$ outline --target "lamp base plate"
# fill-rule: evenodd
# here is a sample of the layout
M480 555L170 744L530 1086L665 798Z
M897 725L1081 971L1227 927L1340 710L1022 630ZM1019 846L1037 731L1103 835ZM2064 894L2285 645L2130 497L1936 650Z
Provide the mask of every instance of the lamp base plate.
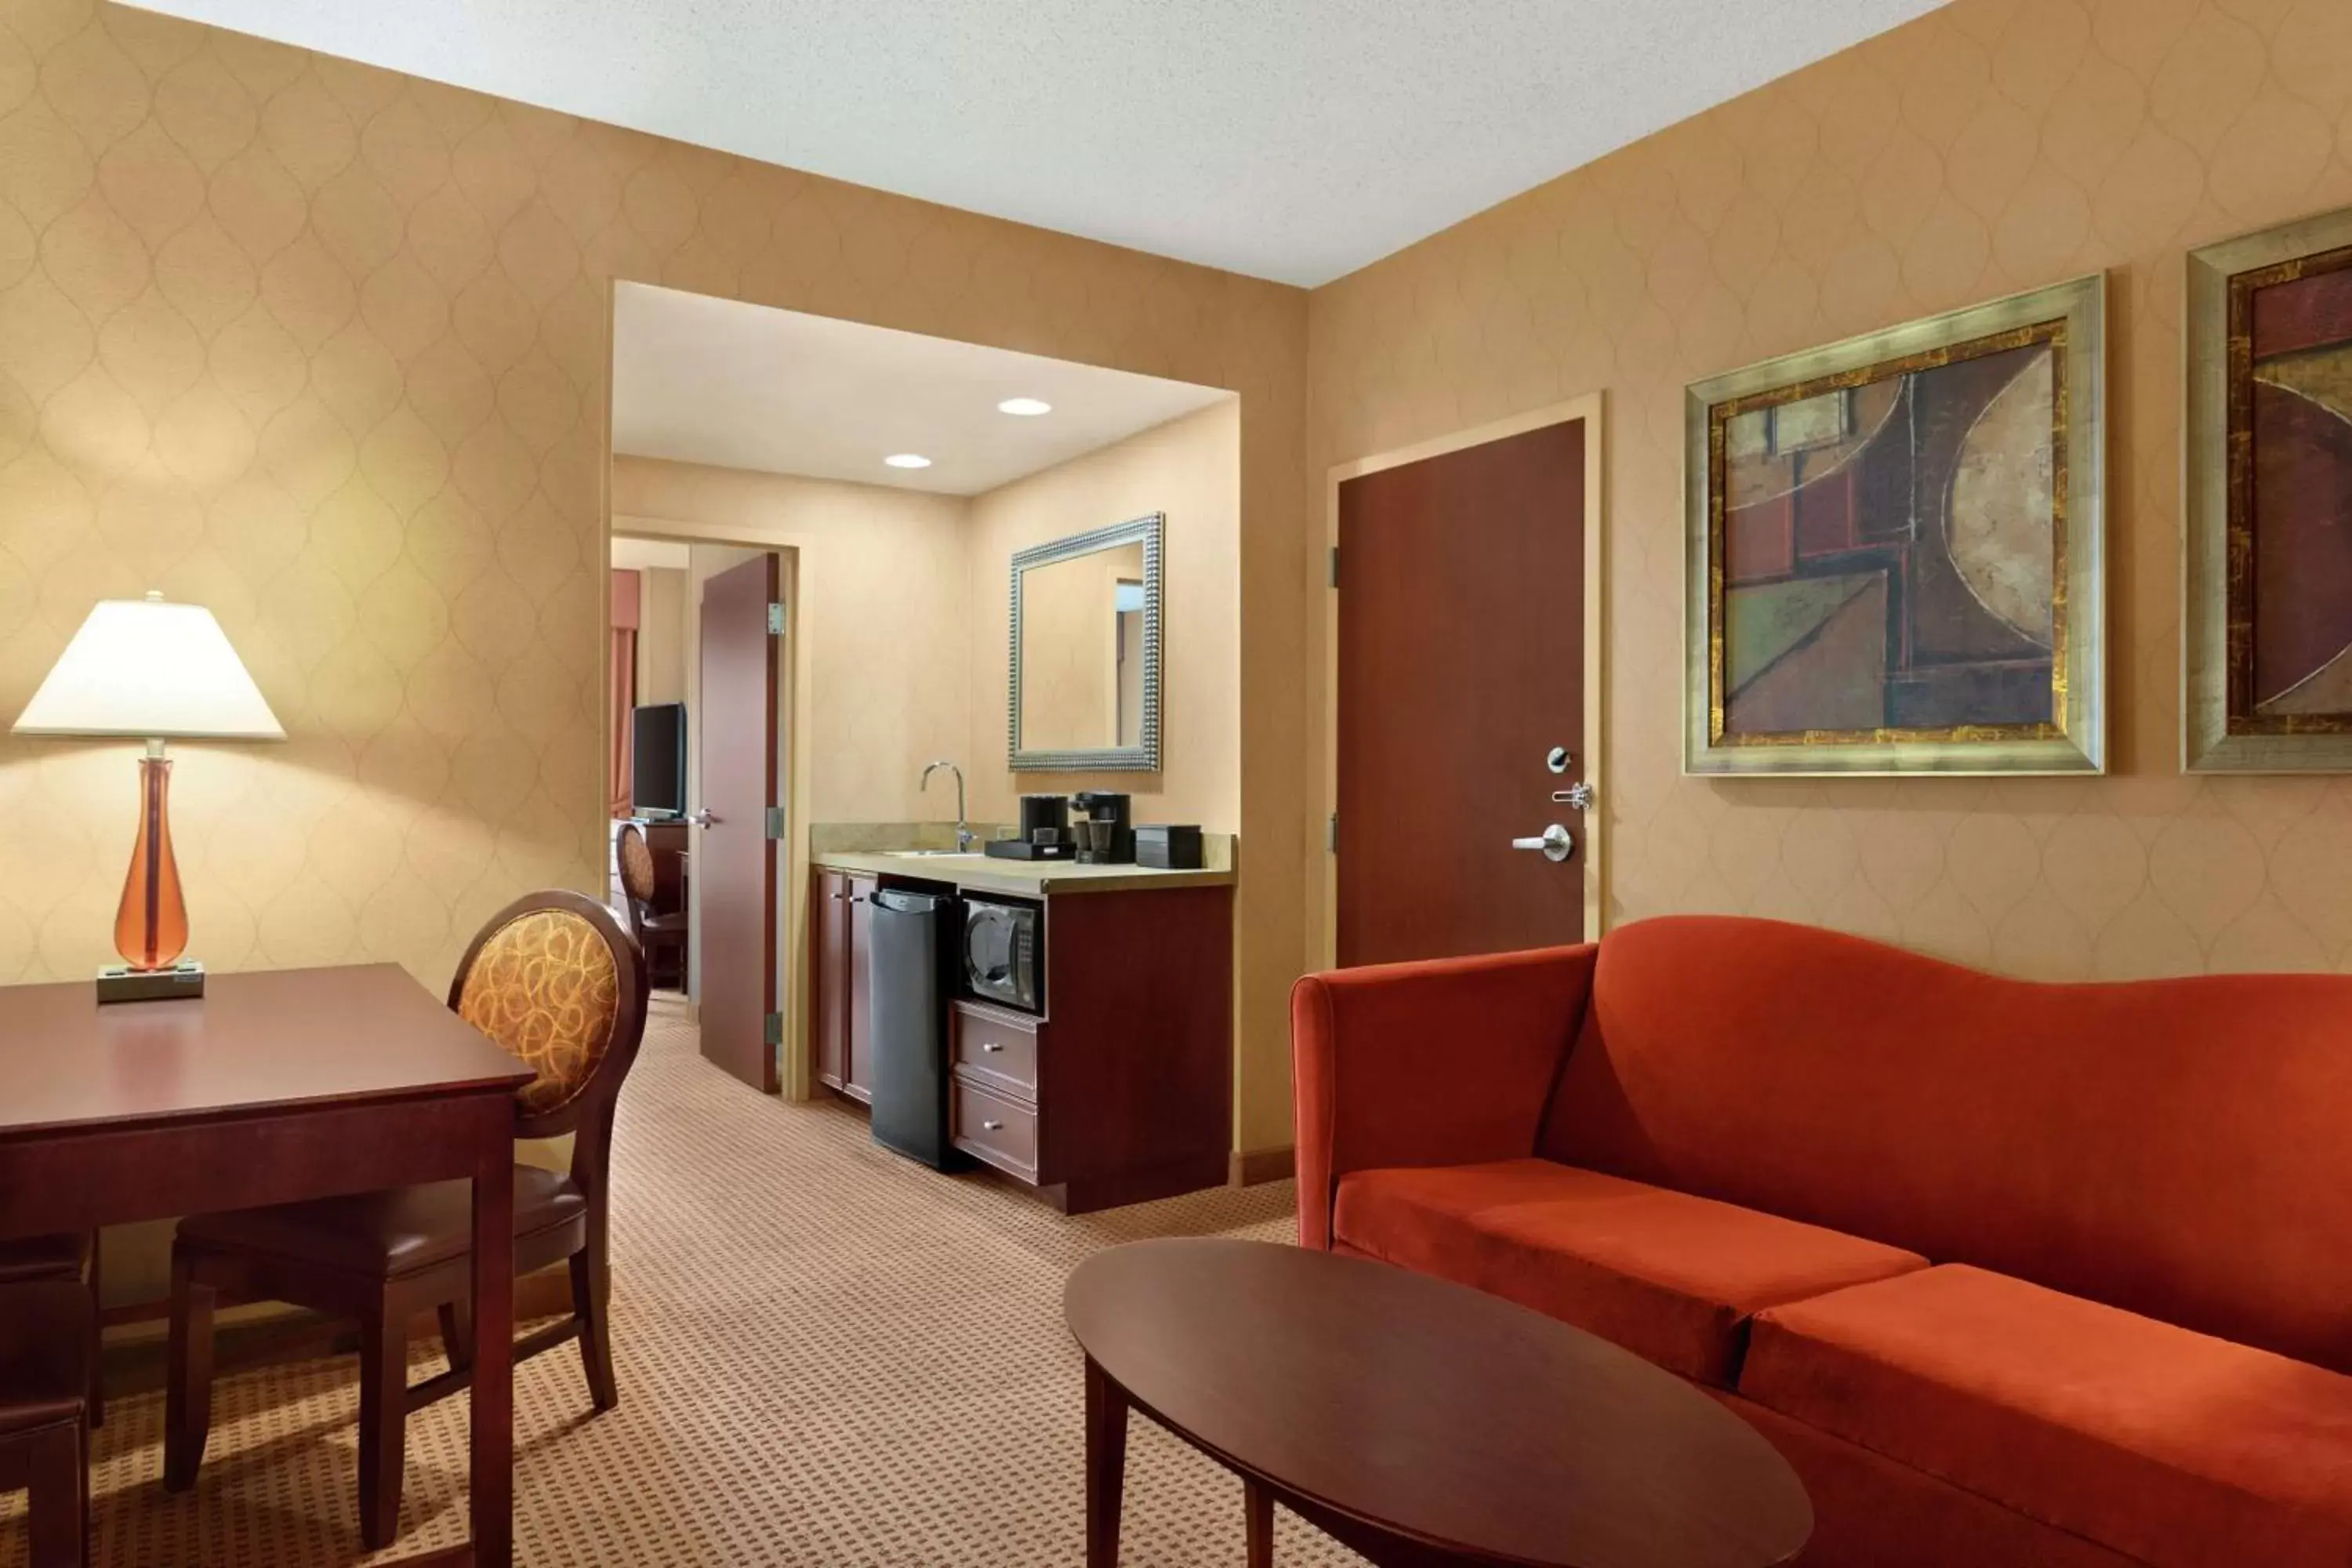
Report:
M201 961L183 960L172 967L154 970L141 970L123 965L101 966L95 981L97 1001L101 1004L202 997L205 987L205 970Z

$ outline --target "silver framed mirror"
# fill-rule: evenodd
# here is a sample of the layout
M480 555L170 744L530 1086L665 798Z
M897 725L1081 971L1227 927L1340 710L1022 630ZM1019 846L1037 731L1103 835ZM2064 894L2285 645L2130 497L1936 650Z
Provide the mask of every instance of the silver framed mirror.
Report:
M1016 552L1011 558L1008 739L1009 767L1017 771L1160 771L1164 626L1162 574L1164 513L1154 513Z

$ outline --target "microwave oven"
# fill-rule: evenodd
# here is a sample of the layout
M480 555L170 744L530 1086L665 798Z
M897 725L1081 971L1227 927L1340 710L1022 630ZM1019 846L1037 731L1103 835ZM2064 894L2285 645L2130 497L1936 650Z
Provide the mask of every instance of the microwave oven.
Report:
M1045 998L1044 952L1041 906L969 896L964 900L964 932L962 949L963 987L971 997L1033 1014L1043 1014Z

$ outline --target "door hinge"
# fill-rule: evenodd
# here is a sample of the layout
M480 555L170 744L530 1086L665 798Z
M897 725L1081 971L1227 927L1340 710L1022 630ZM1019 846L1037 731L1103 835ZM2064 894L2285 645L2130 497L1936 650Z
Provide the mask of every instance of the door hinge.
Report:
M1330 588L1337 589L1339 585L1339 547L1334 545L1329 548L1328 558L1328 584Z
M777 1011L765 1014L763 1025L763 1037L765 1044L772 1047L781 1047L783 1037L783 1025L782 1015Z
M765 837L772 840L782 840L786 835L786 819L784 807L770 806L765 810L764 827Z
M771 636L782 636L785 630L785 606L780 602L771 602L767 606L767 630Z
M1336 854L1338 847L1338 817L1336 812L1329 815L1327 823L1327 853Z

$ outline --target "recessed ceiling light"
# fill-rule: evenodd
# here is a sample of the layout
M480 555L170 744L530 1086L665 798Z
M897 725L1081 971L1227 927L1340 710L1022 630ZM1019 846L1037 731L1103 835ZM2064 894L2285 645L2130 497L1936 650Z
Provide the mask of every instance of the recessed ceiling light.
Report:
M1052 412L1052 405L1043 400L1032 397L1021 396L1001 401L997 406L999 411L1007 415L1021 416L1036 416Z
M887 457L884 460L887 466L902 469L920 469L931 466L931 460L927 457L912 453L899 453Z

